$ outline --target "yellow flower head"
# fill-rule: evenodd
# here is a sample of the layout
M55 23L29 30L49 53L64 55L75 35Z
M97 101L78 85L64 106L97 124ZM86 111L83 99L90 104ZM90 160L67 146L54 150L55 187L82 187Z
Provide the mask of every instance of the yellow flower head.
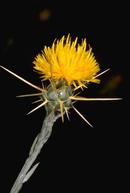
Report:
M34 67L42 76L43 80L46 80L51 78L56 81L57 80L65 80L68 84L69 85L74 85L75 87L80 86L80 87L85 86L86 83L90 82L94 82L98 83L99 81L96 77L97 73L101 70L100 69L99 65L95 59L94 55L91 48L87 45L86 39L84 39L81 43L81 44L77 43L78 39L77 37L73 42L71 39L70 35L66 36L68 37L63 36L60 40L55 40L50 48L45 46L43 51L42 52L42 53L37 55L34 62L33 62L35 66Z
M108 101L119 100L122 98L88 98L79 96L76 90L79 88L85 87L88 82L94 82L98 83L99 81L98 77L110 70L108 69L100 73L98 73L100 70L99 64L96 61L93 53L91 48L87 45L86 38L80 43L82 44L77 43L78 39L77 37L74 41L71 41L70 35L66 36L68 37L63 36L60 40L55 40L52 45L52 47L45 47L41 54L36 57L34 63L34 67L42 76L43 80L50 80L50 83L45 89L44 84L42 88L35 85L21 77L13 72L2 66L0 67L8 72L25 83L41 92L37 93L18 96L20 97L37 96L41 98L34 103L38 102L42 103L36 107L27 114L29 114L44 106L48 114L53 111L57 116L61 116L63 122L64 120L64 114L66 114L69 120L69 111L72 107L78 115L88 124L92 127L92 126L89 122L74 106L74 101Z

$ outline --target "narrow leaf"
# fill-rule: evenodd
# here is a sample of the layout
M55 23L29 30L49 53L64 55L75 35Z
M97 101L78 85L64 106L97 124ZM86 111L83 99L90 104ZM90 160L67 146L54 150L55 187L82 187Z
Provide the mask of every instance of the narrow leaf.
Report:
M23 180L23 183L27 182L32 175L38 166L40 164L38 163L36 164L32 167L32 168L27 174Z

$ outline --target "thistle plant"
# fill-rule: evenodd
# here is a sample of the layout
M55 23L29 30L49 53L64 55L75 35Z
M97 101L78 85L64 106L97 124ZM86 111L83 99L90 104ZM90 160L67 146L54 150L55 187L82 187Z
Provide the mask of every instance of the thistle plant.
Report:
M37 90L37 92L31 94L21 95L17 97L38 97L38 100L35 101L38 105L27 114L30 114L40 108L45 106L46 113L40 133L36 137L33 143L28 156L23 167L20 172L10 192L11 193L18 193L22 187L25 182L27 182L36 169L39 163L33 165L33 164L41 150L43 146L46 142L50 136L52 131L53 125L57 119L61 117L63 122L65 114L69 120L69 113L70 109L74 109L75 112L91 127L93 127L91 123L84 117L74 105L75 101L101 101L120 100L120 98L88 98L80 96L78 91L85 89L93 82L99 84L100 82L100 76L108 71L109 69L100 72L100 66L96 60L91 47L87 43L86 39L84 39L78 44L78 37L72 42L70 35L66 37L64 36L59 40L56 39L50 48L45 46L42 52L36 56L33 62L35 71L39 73L41 78L42 87L37 86L11 71L1 65L0 67L22 81ZM45 88L44 83L45 80L49 80L49 84Z

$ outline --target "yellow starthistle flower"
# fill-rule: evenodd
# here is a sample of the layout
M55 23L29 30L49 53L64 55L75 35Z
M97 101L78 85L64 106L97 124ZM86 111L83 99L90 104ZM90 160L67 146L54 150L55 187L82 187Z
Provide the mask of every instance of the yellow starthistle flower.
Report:
M100 69L99 65L96 60L92 51L91 47L87 45L86 39L82 40L81 44L78 43L78 37L72 42L69 34L67 37L63 36L60 40L55 40L52 45L52 47L45 47L41 54L38 54L33 62L34 68L37 72L41 74L42 80L42 86L45 79L51 81L47 88L41 88L33 84L14 73L2 66L1 67L10 73L30 86L40 91L40 93L21 95L19 97L37 96L41 98L34 103L39 102L41 103L39 105L28 113L29 114L42 107L45 106L47 113L53 112L59 114L60 112L63 122L64 118L64 114L66 114L69 120L69 116L68 112L70 108L74 109L76 113L92 127L92 126L87 120L73 105L74 101L99 101L114 100L118 100L121 98L88 98L77 96L76 90L83 87L86 87L87 84L91 82L99 83L100 81L98 77L109 70L109 69L99 73Z
M78 88L86 87L86 83L93 82L98 83L99 81L97 78L108 70L98 73L100 70L99 64L96 61L93 53L91 48L87 44L86 39L83 40L81 44L77 44L77 38L72 42L69 34L66 39L64 35L60 40L55 40L51 48L45 46L44 50L35 59L34 63L34 67L42 76L42 88L35 85L18 75L4 67L0 65L0 67L8 72L25 83L39 91L38 93L29 94L25 95L21 95L18 97L23 97L36 96L40 98L33 103L41 103L27 114L29 114L44 106L47 112L40 133L36 137L32 145L27 159L11 189L10 193L18 193L21 189L23 184L28 181L36 169L39 163L38 163L33 166L32 165L40 152L43 146L51 135L53 124L60 116L64 122L64 114L66 114L68 119L70 118L68 112L72 107L78 115L90 126L93 127L89 122L74 106L74 101L95 101L114 100L118 100L121 98L86 98L79 96L76 92ZM50 82L46 89L44 88L43 81L48 79Z
M95 77L100 70L99 64L97 62L92 51L92 49L87 43L86 39L82 40L81 44L78 44L78 38L77 38L73 41L71 41L71 38L69 34L67 37L63 36L60 40L55 40L51 47L45 47L41 54L37 55L34 62L33 62L35 66L34 67L41 75L44 81L45 80L52 78L54 80L60 80L64 79L68 84L68 85L81 86L79 87L85 86L86 83L90 82L94 82L98 83L100 79L96 79Z

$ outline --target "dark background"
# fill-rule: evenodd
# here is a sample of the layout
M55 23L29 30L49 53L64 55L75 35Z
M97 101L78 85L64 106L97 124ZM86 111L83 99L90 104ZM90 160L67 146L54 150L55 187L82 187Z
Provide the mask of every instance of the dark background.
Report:
M34 58L41 50L46 45L50 46L55 38L59 38L70 33L72 37L86 38L93 49L95 56L100 64L102 71L108 68L112 69L102 76L100 85L91 84L82 94L83 96L96 97L122 97L123 101L105 102L78 102L75 107L93 124L94 128L90 128L72 109L70 112L71 122L66 119L63 124L60 119L55 123L51 137L45 145L37 160L40 161L40 165L32 177L24 186L21 192L61 192L65 191L92 192L95 190L106 192L112 190L124 190L127 184L127 178L125 178L127 170L128 129L127 122L128 113L126 112L128 107L127 99L128 93L127 76L129 60L128 45L129 45L128 36L128 26L129 20L127 6L126 2L111 3L107 1L95 3L94 1L45 1L36 0L34 1L5 1L0 3L0 64L18 74L29 81L40 86L40 82L39 75L34 72L32 66L32 62ZM32 109L33 98L17 99L16 95L36 92L35 90L13 77L0 68L0 79L1 97L0 99L1 127L1 188L5 193L9 191L28 154L31 145L35 137L40 130L45 114L44 107L34 113L28 116L25 115Z

